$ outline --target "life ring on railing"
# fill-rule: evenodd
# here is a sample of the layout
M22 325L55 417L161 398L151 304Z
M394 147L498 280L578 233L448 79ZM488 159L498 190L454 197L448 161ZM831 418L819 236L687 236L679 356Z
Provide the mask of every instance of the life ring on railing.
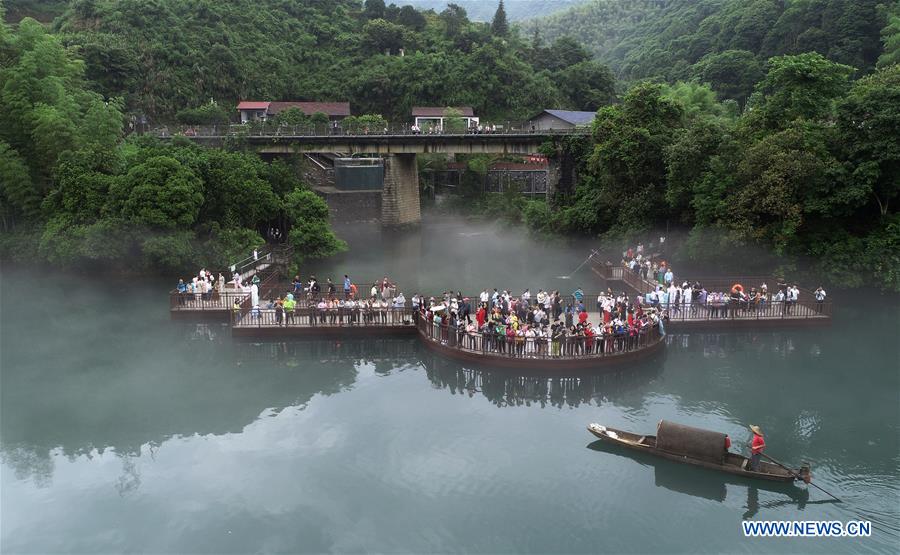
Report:
M732 286L731 291L732 293L736 293L738 292L742 293L744 292L744 288L741 284L737 283Z

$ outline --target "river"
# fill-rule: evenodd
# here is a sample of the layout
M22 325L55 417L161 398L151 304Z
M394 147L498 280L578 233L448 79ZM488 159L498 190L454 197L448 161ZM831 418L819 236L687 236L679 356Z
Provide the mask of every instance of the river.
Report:
M0 543L2 553L152 552L157 553L287 552L668 553L729 552L896 553L900 542L900 349L896 298L871 292L833 292L837 317L830 329L672 334L663 355L609 373L564 377L472 368L435 356L413 339L330 340L258 343L233 341L223 325L172 322L165 294L173 279L96 280L5 266L0 274ZM339 279L345 272L360 280L390 275L408 294L445 289L597 287L585 269L564 280L588 255L585 242L535 244L520 230L434 222L413 233L384 233L368 223L338 230L350 242L350 252L301 270ZM845 500L839 505L814 488L762 484L598 446L584 427L591 421L649 434L662 418L726 432L745 453L750 422L765 429L769 454L791 464L810 461L815 482ZM870 538L753 539L742 536L744 520L870 520L874 527Z

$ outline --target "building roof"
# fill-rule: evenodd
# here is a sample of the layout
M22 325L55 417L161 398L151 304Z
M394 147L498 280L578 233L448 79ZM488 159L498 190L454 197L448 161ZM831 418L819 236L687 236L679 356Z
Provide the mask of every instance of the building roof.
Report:
M546 109L529 119L535 119L546 113L573 125L583 125L591 123L596 118L596 112L586 111L572 111L564 110Z
M474 117L473 107L412 107L412 117L444 117L447 110L454 109L458 111L462 117Z
M237 106L237 110L268 110L270 102L251 101L240 101Z
M237 105L237 110L264 110L273 115L290 108L298 108L306 114L311 115L320 112L330 116L347 116L351 115L349 102L311 102L289 101L264 102L258 101L242 101Z

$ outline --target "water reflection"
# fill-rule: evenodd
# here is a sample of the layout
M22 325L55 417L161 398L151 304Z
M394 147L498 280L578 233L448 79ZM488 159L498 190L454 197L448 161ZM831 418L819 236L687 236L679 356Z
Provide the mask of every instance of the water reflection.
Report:
M666 340L667 348L675 351L696 353L706 359L726 358L733 355L736 351L753 353L759 355L774 354L779 357L786 358L796 354L804 357L809 353L814 353L818 357L821 353L821 348L813 338L809 346L804 345L805 351L798 352L798 339L802 340L794 329L790 333L767 331L715 333L675 333L667 335Z
M655 485L670 491L721 503L727 499L728 485L747 487L746 511L743 516L746 520L759 514L760 508L773 508L783 506L796 506L797 510L803 510L807 504L833 503L830 501L809 501L810 492L808 488L791 483L772 482L755 480L720 472L677 463L646 453L632 451L615 445L598 440L587 445L589 449L606 454L630 459L641 465L653 467ZM760 504L759 497L759 490L778 494L784 498Z
M156 352L153 365L139 362L129 371L52 372L40 382L24 371L4 372L4 389L20 391L18 396L4 396L0 455L19 480L29 478L38 486L50 485L54 470L53 455L63 455L72 460L79 456L92 457L111 450L124 461L122 475L116 487L123 495L140 487L140 477L130 460L155 449L170 437L220 435L239 432L258 419L277 414L287 407L304 407L315 395L331 395L354 386L360 364L374 364L377 371L388 373L395 368L417 364L418 344L413 340L320 341L250 344L232 342L227 330L218 325L186 324L172 331L179 340L169 342L170 352Z
M421 359L428 378L434 386L447 390L451 393L473 397L477 394L484 396L494 405L500 407L538 406L542 408L549 407L572 407L616 399L625 392L640 387L659 375L661 368L658 358L631 364L626 368L611 372L609 368L594 372L584 371L560 375L549 369L545 372L518 372L508 369L491 370L483 367L475 369L426 350Z

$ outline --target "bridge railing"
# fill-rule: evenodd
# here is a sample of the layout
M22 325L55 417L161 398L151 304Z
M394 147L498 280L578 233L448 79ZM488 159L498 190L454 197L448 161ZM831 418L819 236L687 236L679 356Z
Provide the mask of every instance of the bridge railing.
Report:
M527 359L547 359L600 358L614 356L646 349L660 342L664 338L657 325L652 325L644 328L637 332L590 337L568 336L552 340L545 337L539 338L485 334L475 331L469 332L462 328L452 328L444 321L439 324L419 314L416 322L417 328L423 339L437 343L442 346L482 356L486 355Z
M186 292L182 293L174 289L169 293L171 310L198 311L216 311L231 310L235 302L243 302L245 297L249 300L249 294L245 292L226 288L221 292L215 289L206 294Z
M784 317L799 317L832 316L832 303L827 299L820 304L815 297L815 292L805 288L798 287L800 293L796 303L774 302L774 297L778 290L778 280L770 276L718 276L710 278L687 278L688 283L698 282L709 292L719 292L729 294L735 285L740 284L746 294L753 288L760 290L762 285L766 283L768 293L766 298L760 303L739 303L749 306L763 306L767 305L774 306L790 307L795 305L806 309L792 312L785 310ZM621 281L642 295L652 292L658 284L651 279L645 279L639 273L619 265L603 265L599 264L594 267L596 272L607 280ZM779 316L774 313L758 312L754 316L762 318ZM680 282L683 278L676 276L676 281Z
M728 299L723 301L707 301L704 305L695 301L689 304L685 303L661 303L660 306L668 310L669 321L680 322L689 321L694 322L702 320L712 321L745 320L809 319L831 317L833 308L832 302L815 303L811 306L781 301L740 302Z
M253 307L248 310L235 311L232 315L232 327L276 328L281 327L332 328L353 328L408 327L412 325L414 311L408 307L388 307L320 308L311 306L297 307L290 311L282 309Z
M578 127L571 129L545 130L531 130L526 122L508 122L491 130L472 128L454 130L450 129L421 131L412 129L411 124L390 124L384 127L336 127L329 125L277 125L269 123L230 124L214 125L162 125L149 130L148 134L162 138L181 136L189 138L264 137L325 137L348 136L438 136L483 135L590 135L590 128Z

